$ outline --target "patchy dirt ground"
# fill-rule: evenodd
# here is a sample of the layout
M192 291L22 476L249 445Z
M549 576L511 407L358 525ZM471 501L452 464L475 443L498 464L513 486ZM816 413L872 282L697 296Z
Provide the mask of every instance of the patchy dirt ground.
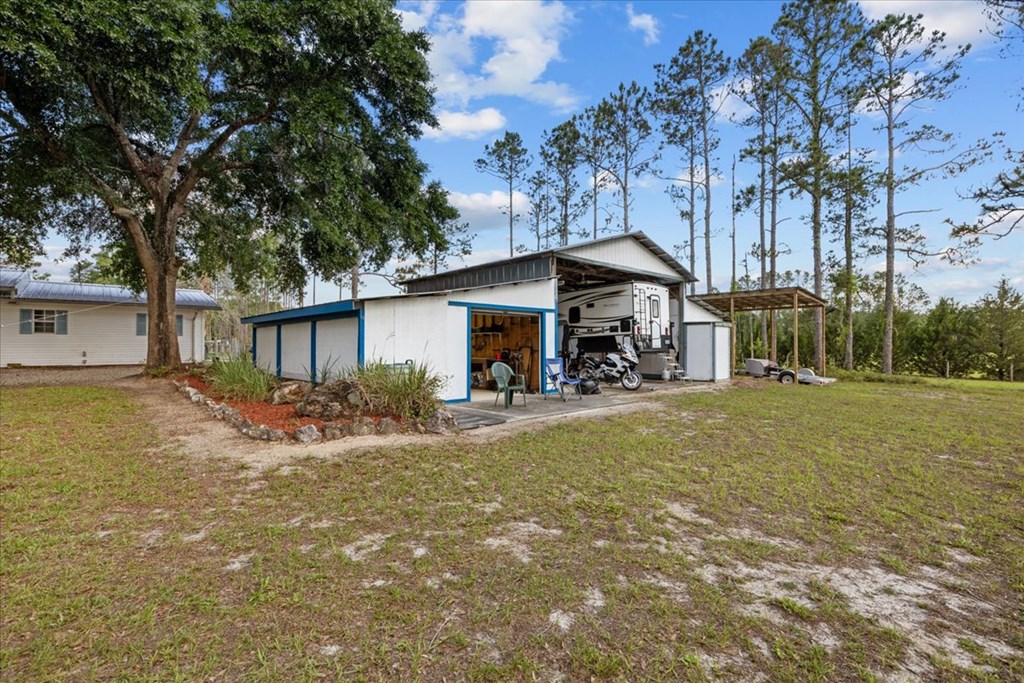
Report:
M166 380L114 379L101 389L5 390L0 455L4 475L0 588L11 607L0 614L0 646L7 671L17 678L155 678L432 680L772 680L1020 680L1024 667L1024 526L1024 439L1017 429L1024 396L980 389L961 402L955 392L867 386L686 393L589 414L502 425L454 437L369 437L305 447L250 441L182 398Z

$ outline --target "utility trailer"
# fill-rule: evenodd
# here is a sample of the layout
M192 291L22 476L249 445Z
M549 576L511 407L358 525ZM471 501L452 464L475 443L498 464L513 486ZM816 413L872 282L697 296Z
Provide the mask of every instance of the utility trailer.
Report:
M754 377L768 377L777 379L782 384L792 384L795 380L802 384L817 385L824 385L834 383L837 379L826 377L818 377L812 368L800 368L798 373L794 373L791 369L783 368L776 363L767 359L761 359L747 358L745 362L745 367L748 374Z
M583 289L559 295L559 322L561 330L568 330L571 338L588 350L603 350L603 346L610 344L613 351L625 336L632 338L640 351L655 350L662 352L671 345L669 326L669 291L665 286L647 282L629 282Z

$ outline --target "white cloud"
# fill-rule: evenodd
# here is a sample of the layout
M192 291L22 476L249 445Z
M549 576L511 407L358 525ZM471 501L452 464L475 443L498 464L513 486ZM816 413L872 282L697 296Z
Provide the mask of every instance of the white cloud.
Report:
M753 109L740 97L736 94L736 90L749 90L751 86L749 79L744 79L737 82L731 81L712 89L711 94L712 106L723 119L731 123L736 123L753 113Z
M409 28L425 28L430 35L432 47L428 57L439 102L450 109L464 109L475 99L492 96L518 97L551 107L558 112L569 112L579 104L579 98L567 84L543 79L544 74L550 63L562 60L560 44L573 18L572 14L562 2L515 2L507 0L497 0L490 2L467 2L451 13L438 12L435 3L421 3L414 9L400 9L403 25Z
M866 17L872 20L879 20L890 14L922 14L926 37L933 30L944 31L947 35L947 42L951 44L978 43L988 40L991 36L986 29L988 23L983 4L974 0L860 0L860 5Z
M676 185L688 187L690 178L689 171L685 169L680 171L679 175L671 179L671 182ZM702 185L705 175L702 167L698 167L694 169L693 177L698 185ZM711 177L711 187L719 186L725 182L725 177L721 174L713 174Z
M438 128L424 128L424 136L429 139L442 140L457 138L466 139L476 139L488 133L504 128L507 122L506 117L497 109L490 107L473 112L442 111L437 114L439 124Z
M487 192L466 193L455 191L449 191L449 201L453 207L459 210L461 216L461 220L469 223L472 232L479 232L507 228L508 222L507 214L503 213L508 205L508 195L506 191L498 190ZM525 216L529 209L530 204L528 196L516 190L513 194L513 206L516 214Z
M659 42L659 28L658 21L653 15L646 13L636 13L632 3L628 3L626 9L630 28L643 34L645 46L650 46Z

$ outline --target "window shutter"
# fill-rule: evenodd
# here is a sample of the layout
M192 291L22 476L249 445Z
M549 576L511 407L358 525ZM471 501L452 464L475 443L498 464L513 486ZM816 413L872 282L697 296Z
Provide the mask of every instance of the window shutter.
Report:
M136 316L136 336L147 336L147 314L143 313L138 313Z
M33 309L20 309L19 328L20 334L33 334Z
M68 316L66 310L56 311L55 326L55 333L59 335L66 335L68 326Z
M176 332L177 336L183 336L183 315L179 314L175 316L176 328Z

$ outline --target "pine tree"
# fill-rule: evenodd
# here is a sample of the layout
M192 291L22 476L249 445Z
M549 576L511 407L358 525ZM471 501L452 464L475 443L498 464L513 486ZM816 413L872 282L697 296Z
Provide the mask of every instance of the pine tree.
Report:
M523 146L521 136L515 132L505 131L504 136L492 145L485 145L484 157L477 159L474 163L477 170L497 178L507 185L508 193L507 211L509 234L509 257L514 256L514 225L519 216L515 213L513 203L514 191L520 187L532 162L527 149Z

